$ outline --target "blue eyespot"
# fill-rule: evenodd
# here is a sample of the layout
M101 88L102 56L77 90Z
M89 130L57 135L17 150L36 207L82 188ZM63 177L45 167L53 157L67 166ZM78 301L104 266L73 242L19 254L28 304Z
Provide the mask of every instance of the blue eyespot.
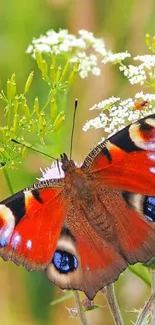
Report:
M0 239L0 248L5 247L7 244L7 239L3 237Z
M57 270L61 273L66 273L74 271L78 266L78 261L76 257L70 253L64 251L58 250L56 252L55 250L54 258L53 256L52 262Z
M143 208L144 214L148 220L148 221L153 222L155 222L155 197L147 196L146 195L144 202Z

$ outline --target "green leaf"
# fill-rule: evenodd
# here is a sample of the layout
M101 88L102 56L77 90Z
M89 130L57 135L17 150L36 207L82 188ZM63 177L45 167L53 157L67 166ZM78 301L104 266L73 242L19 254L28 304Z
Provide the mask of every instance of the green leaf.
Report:
M151 278L148 268L147 268L140 263L135 264L137 265L129 265L128 267L130 270L132 272L144 281L147 285L151 287Z

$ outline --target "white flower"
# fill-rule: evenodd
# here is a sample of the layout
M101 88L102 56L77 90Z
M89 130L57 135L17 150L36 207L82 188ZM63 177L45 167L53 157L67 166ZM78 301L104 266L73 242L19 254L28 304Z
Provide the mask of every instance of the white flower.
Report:
M42 181L51 179L55 179L64 178L65 175L63 170L62 169L62 164L59 160L58 162L54 162L52 163L50 169L49 167L45 168L45 170L40 169L42 173L42 177L38 179L40 180L38 181Z
M71 63L79 62L79 74L81 78L86 78L89 72L96 76L100 75L100 71L99 60L101 55L106 56L107 51L106 51L103 39L97 38L93 35L93 33L85 30L81 30L78 32L78 36L73 35L68 33L68 30L59 30L59 32L55 32L54 30L49 30L45 35L41 35L38 39L33 39L32 44L27 48L27 53L31 53L35 59L35 49L42 53L48 53L64 56L66 61L66 52Z
M110 96L110 98L103 101L97 104L96 104L92 107L89 109L92 110L97 109L102 110L106 108L109 108L111 105L120 100L120 98L112 96L111 98Z
M146 64L146 66L152 67L150 66L155 66L155 55L141 55L143 56L137 55L139 56L134 57L134 60L138 60Z
M135 84L140 83L140 85L143 85L145 80L147 79L146 71L143 64L142 64L138 66L131 65L127 66L124 65L119 67L120 71L123 71L125 76L127 77L131 84Z
M104 128L104 132L105 132L107 137L108 137L120 130L126 126L130 123L155 112L155 107L152 105L155 101L155 94L144 94L141 92L136 94L134 98L128 98L124 100L120 100L120 98L112 97L101 102L97 104L90 108L90 110L94 109L98 109L102 112L95 118L87 121L83 127L83 130L86 131L92 128L98 129L99 128ZM142 110L136 109L136 103L137 99L141 99L148 102L148 106L144 106ZM108 109L108 114L104 112Z
M113 53L109 51L109 53L108 51L105 57L102 61L102 63L106 64L106 63L110 62L112 63L116 63L124 60L129 57L131 57L130 53L126 52L128 51L119 53Z
M42 174L42 177L38 178L39 181L43 181L51 179L57 179L64 178L65 176L65 174L63 170L62 169L62 162L60 161L56 161L58 162L53 162L50 167L45 168L45 170L40 169ZM74 162L77 167L81 167L82 165L82 163L78 164L75 162Z
M135 99L143 99L145 101L152 102L150 101L155 101L155 94L150 94L148 93L144 94L142 90L141 92L140 92L135 95ZM151 106L151 103L150 104Z

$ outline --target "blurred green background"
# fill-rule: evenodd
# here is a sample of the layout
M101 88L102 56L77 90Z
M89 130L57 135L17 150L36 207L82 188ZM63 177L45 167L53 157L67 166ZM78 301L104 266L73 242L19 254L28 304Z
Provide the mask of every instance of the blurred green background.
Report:
M134 0L119 1L111 0L44 0L22 1L16 0L12 1L0 0L0 75L3 86L14 71L16 74L20 92L30 71L36 71L33 89L33 96L39 95L44 97L44 89L34 60L25 52L33 37L38 37L50 29L68 28L69 32L74 34L80 29L87 29L94 33L96 37L103 37L106 43L106 47L111 49L115 52L129 50L133 55L146 53L145 38L145 33L155 34L155 2L151 0L146 1ZM9 325L20 324L37 325L52 324L57 325L66 324L71 325L80 323L76 318L70 318L65 306L70 307L75 307L74 300L70 299L52 308L49 303L65 294L61 290L50 283L46 278L45 274L40 272L28 273L22 267L18 267L12 263L0 260L0 324ZM98 77L91 76L88 80L77 80L66 110L67 116L67 128L64 124L65 136L60 144L60 152L68 151L70 145L69 141L71 120L75 97L79 99L79 107L77 115L73 153L73 157L76 161L81 162L92 146L98 142L102 134L100 130L84 133L82 127L86 120L95 116L88 108L103 99L113 95L124 97L130 97L140 88L129 86L126 81L120 74L115 66L106 65L102 67L102 75ZM127 312L135 308L140 308L149 295L149 287L127 270L115 285L119 303L127 325L135 318L135 314ZM40 156L29 153L19 170L10 173L11 180L15 191L19 190L34 182L40 174L39 167L43 168L50 163ZM109 325L113 324L110 314L103 295L99 293L94 301L103 307L87 314L89 324L101 325ZM3 175L1 172L0 200L10 195Z

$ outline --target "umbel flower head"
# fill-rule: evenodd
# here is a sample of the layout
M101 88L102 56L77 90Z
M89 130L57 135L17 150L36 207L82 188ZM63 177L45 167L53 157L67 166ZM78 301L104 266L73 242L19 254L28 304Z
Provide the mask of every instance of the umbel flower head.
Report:
M105 47L104 40L100 38L96 38L93 33L85 30L78 30L78 36L73 35L68 33L68 30L59 30L59 32L55 32L54 30L49 30L45 35L41 35L38 39L33 39L32 44L30 44L26 52L29 53L35 58L35 52L36 50L40 52L48 55L52 54L63 57L68 58L70 63L74 63L79 62L79 75L82 79L88 77L88 73L91 72L92 74L97 76L100 75L100 68L99 64L103 58L107 55L107 51Z
M122 100L113 96L97 104L90 108L91 111L95 109L100 111L99 115L95 118L87 121L83 127L83 130L86 131L93 128L97 129L99 128L103 128L108 137L122 129L130 123L155 112L154 103L155 105L155 94L145 94L141 91L142 92L137 93L134 98L129 98ZM148 103L147 105L143 105L141 110L136 105L137 99Z

